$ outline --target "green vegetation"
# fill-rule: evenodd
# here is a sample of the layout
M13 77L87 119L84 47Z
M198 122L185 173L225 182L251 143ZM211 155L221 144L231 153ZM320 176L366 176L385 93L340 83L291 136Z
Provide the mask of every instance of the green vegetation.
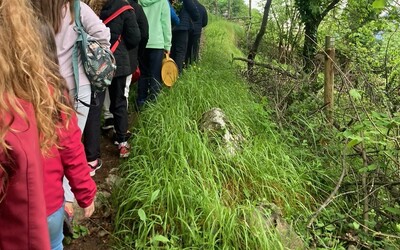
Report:
M89 235L89 229L86 227L82 225L78 225L77 223L73 223L73 233L72 235L68 235L64 237L63 242L64 245L70 245L73 239L77 239Z
M242 56L235 43L237 31L242 30L239 26L220 20L212 20L205 32L206 41L201 63L188 69L173 88L164 90L155 105L148 105L140 115L133 143L132 157L121 168L122 179L118 184L114 193L114 206L117 210L114 222L117 248L135 247L135 249L161 248L176 249L283 249L285 243L271 226L267 226L267 219L273 211L267 204L273 203L282 211L283 217L297 228L303 228L311 212L310 208L314 201L310 193L316 193L314 176L320 166L319 162L305 151L290 147L288 136L283 137L278 129L270 120L268 112L264 110L265 100L253 96L250 92L247 84L236 72L237 65L231 65L231 55ZM233 155L227 153L220 143L213 141L199 129L199 121L203 113L215 107L222 108L234 132L243 136L244 140L239 151Z
M113 207L117 209L114 222L117 248L156 249L336 249L400 249L400 172L399 65L400 59L398 23L399 3L391 0L273 0L265 32L256 55L254 67L250 70L246 67L249 50L257 33L263 16L253 10L250 18L244 4L231 1L205 1L206 5L217 14L230 18L230 22L211 16L211 22L206 29L206 40L200 64L190 67L179 80L176 86L163 92L155 105L150 105L140 114L133 143L133 156L121 169L122 178L113 195ZM335 38L334 108L331 123L326 119L324 97L324 40L327 35ZM220 134L206 133L200 127L202 115L213 108L221 108L228 120L228 126ZM289 239L280 230L280 219L270 222L278 214L291 226L301 240L302 244L290 245L296 238ZM227 150L222 134L227 130L241 138L234 154Z
M293 144L310 151L314 157L320 161L324 169L314 176L319 192L312 194L318 205L312 210L316 212L307 224L311 238L308 245L314 247L344 249L351 247L358 249L399 249L400 194L399 169L400 163L399 142L399 92L400 86L398 70L399 54L399 2L390 0L314 0L310 1L294 0L290 1L274 0L271 9L271 17L255 61L268 66L255 68L253 72L245 72L251 87L268 99L270 118L276 121L281 130L295 136ZM324 42L326 35L335 39L334 82L334 106L332 123L328 122L326 115L326 104L324 100L324 79L325 47ZM247 37L254 38L259 25L254 25ZM241 43L243 51L248 51L249 40ZM311 37L309 26L313 27ZM312 46L314 51L306 49Z

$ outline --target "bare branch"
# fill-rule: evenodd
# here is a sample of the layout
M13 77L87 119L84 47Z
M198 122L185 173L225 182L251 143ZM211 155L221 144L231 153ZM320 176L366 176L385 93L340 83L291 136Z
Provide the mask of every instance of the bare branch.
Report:
M339 0L333 0L326 8L321 14L321 16L320 14L321 20L327 15L329 11L336 7L336 5L341 1Z
M275 66L263 63L259 63L249 59L243 58L234 57L232 58L233 62L235 60L243 61L254 65L259 66L273 70L277 71L279 73L295 79L298 79L300 76L300 74L295 74L284 70Z

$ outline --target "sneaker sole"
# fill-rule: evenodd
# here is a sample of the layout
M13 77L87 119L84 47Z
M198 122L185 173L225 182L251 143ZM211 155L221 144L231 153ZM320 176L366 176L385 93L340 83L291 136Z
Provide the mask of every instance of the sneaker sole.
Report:
M95 169L92 169L90 173L91 178L92 177L95 176L97 170L101 168L101 166Z

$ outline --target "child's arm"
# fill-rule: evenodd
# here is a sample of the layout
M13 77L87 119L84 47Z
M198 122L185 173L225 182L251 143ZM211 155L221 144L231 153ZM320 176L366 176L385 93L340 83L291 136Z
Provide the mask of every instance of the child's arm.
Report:
M58 131L60 147L59 151L62 163L64 167L64 173L68 180L72 190L79 205L83 208L89 207L92 203L95 197L96 189L96 185L92 178L89 176L90 169L87 162L84 147L81 141L81 132L78 126L76 114L74 112L68 123L68 126L64 126L60 129ZM63 123L65 124L66 119L64 116Z

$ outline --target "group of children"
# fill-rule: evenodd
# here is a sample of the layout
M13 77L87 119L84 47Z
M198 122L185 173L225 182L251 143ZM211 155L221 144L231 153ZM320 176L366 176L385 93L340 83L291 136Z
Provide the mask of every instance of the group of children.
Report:
M136 110L141 110L146 103L155 100L162 87L161 66L164 55L170 53L182 74L183 67L197 60L201 30L207 23L207 11L197 0L182 0L178 3L165 0L88 0L84 3L77 0L0 0L0 52L0 226L0 249L62 249L64 213L73 214L72 202L75 198L84 211L86 217L90 217L94 211L96 185L91 177L102 165L100 154L101 122L102 110L105 118L104 128L113 128L120 158L129 157L128 105L129 85L137 80ZM94 92L80 62L77 76L72 67L73 49L77 36L74 21L78 14L86 32L103 46L109 48L118 43L114 52L117 68L112 82L107 91L100 93ZM126 5L133 7L124 11L106 25L102 22ZM74 5L79 1L80 13L74 13Z

